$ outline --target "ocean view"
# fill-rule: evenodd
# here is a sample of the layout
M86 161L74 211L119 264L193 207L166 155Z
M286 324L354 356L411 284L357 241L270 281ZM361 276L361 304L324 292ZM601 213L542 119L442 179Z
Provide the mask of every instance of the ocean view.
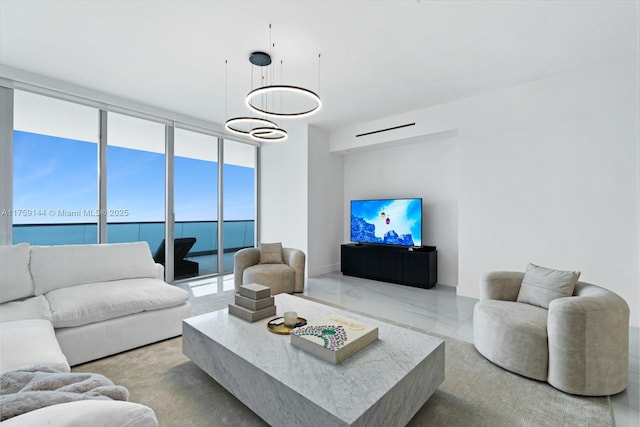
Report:
M76 139L19 130L14 131L14 151L13 209L0 209L0 215L12 217L13 244L25 242L34 245L98 244L98 217L107 218L107 243L146 241L152 254L157 251L165 237L165 181L164 126L157 123L145 123L147 133L137 132L132 123L114 114L110 123L110 140L106 148L106 189L107 209L97 209L99 166L97 141ZM219 142L217 138L177 129L175 141L173 192L175 219L174 238L196 238L195 242L187 257L201 257L218 254L218 203L223 203L224 220L222 226L224 246L221 252L230 253L242 248L254 246L255 218L255 147L223 140L229 154L221 165L217 160ZM224 177L223 198L218 195L218 170L220 166ZM217 269L213 268L199 274L216 273Z

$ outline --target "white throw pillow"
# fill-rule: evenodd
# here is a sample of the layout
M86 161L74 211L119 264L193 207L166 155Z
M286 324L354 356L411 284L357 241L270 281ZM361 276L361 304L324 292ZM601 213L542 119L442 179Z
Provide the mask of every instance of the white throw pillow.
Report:
M542 307L548 309L549 305L551 301L558 298L572 296L576 284L581 272L555 270L542 267L529 263L517 298L517 302L525 303Z
M158 279L141 278L115 281L104 283L94 283L74 286L73 288L61 288L45 294L52 312L53 322L55 328L74 327L102 321L141 312L166 308L183 304L189 300L189 293L177 287L166 283Z
M147 242L135 242L133 243L44 246L31 246L31 271L35 284L35 295L45 294L50 291L60 288L83 284L133 278L156 277L157 271Z
M21 243L16 245L0 246L0 303L30 297L35 295L34 284L29 270L30 250L28 243Z
M49 303L43 295L39 295L22 301L14 301L5 303L0 306L0 322L6 322L19 320L36 319L40 319L52 321L52 318Z

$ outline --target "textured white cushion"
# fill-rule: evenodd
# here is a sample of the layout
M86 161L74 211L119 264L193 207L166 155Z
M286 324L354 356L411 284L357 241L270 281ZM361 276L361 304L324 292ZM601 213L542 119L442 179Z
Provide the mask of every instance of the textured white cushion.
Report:
M44 296L40 295L40 296L29 298L25 300L8 302L0 305L0 322L4 322L20 320L35 319L40 319L47 320L51 322L52 320L49 304Z
M31 319L0 323L0 373L27 367L35 364L44 365L65 372L69 372L70 368L66 358L60 348L51 322L40 319Z
M102 321L145 311L155 310L183 304L189 299L189 293L173 285L169 285L158 279L141 278L143 279L130 279L107 282L102 282L57 289L46 294L51 310L55 328L74 327Z
M0 246L0 303L28 297L35 295L34 290L34 284L29 269L30 250L28 243L21 243L16 245Z
M1 423L2 427L38 426L59 427L82 427L86 426L97 427L157 427L158 423L154 411L148 407L137 403L120 401L86 400L54 405L39 409L7 420Z
M527 268L517 298L517 302L525 303L542 307L548 309L551 301L557 298L572 296L572 295L581 272L571 271L561 271L538 266L530 263Z
M35 294L39 295L57 289L75 285L133 278L156 277L157 270L147 243L142 241L133 243L84 245L36 246L31 246L31 271L35 284Z

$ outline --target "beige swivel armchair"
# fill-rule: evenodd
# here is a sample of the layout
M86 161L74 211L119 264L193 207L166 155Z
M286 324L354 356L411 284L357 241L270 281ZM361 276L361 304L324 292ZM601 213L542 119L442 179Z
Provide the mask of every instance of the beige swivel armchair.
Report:
M283 293L287 293L302 292L304 288L305 274L305 264L306 258L304 252L300 250L292 248L282 248L282 263L260 263L260 248L245 248L235 253L234 258L234 279L236 292L242 284L257 283L265 286L269 286L272 290L272 295Z
M547 309L517 301L524 274L520 272L491 272L483 276L480 283L480 301L475 305L473 317L474 343L477 350L490 361L508 370L527 377L547 382L559 390L572 394L590 396L612 395L624 390L628 385L629 330L629 308L626 302L615 293L592 284L577 282L572 296L556 298L550 302Z

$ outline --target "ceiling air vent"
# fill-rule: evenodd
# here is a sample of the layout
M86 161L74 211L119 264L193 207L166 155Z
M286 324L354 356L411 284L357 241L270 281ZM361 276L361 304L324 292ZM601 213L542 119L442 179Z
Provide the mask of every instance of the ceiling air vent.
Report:
M356 135L356 137L360 137L389 131L407 127L413 126L417 123L413 122L415 123L410 123L392 127L373 131L368 132Z

